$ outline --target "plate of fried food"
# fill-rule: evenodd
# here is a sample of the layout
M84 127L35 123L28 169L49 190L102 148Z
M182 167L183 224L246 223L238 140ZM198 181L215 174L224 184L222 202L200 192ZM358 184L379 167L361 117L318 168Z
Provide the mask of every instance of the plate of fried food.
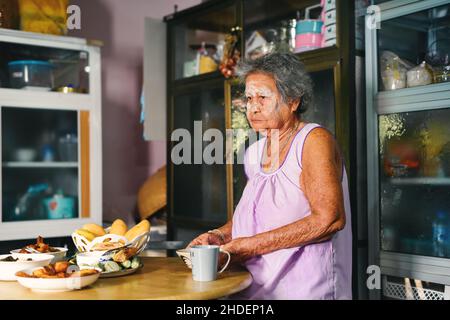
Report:
M71 266L69 262L65 261L60 261L53 264L41 267L24 270L16 273L16 279L21 285L34 291L45 292L58 292L78 290L93 284L100 277L100 271L93 269L89 269L79 270L79 268L75 266Z
M54 256L53 262L63 260L67 253L68 249L63 247L53 247L45 243L44 239L40 235L37 239L35 244L31 244L24 247L20 249L16 249L11 251L10 252L14 258L24 260L31 254L49 254Z

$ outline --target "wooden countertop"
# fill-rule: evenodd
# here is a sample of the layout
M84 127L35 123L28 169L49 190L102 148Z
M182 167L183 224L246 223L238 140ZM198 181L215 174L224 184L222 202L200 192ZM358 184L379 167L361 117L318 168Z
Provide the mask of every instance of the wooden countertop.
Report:
M244 270L231 269L219 274L217 281L207 282L193 282L191 270L186 267L179 257L147 257L142 259L144 267L133 274L114 278L99 278L92 286L79 290L55 293L50 293L35 292L22 286L17 282L6 282L0 281L0 300L31 300L40 299L47 300L51 299L58 300L123 300L128 299L139 300L160 299L164 300L179 299L188 299L199 300L220 298L240 291L248 287L252 281L250 273Z

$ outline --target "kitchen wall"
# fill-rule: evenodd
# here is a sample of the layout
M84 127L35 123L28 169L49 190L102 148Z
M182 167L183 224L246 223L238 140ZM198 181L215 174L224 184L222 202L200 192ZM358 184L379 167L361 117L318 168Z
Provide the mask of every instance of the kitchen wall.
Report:
M144 17L160 18L173 12L175 3L182 10L202 2L198 0L72 0L71 4L79 5L81 9L81 30L70 31L69 35L73 36L100 40L104 42L102 50L102 70L103 90L102 94L103 148L103 215L106 222L119 217L132 224L132 213L135 209L138 189L146 179L166 162L165 141L143 141L143 126L139 123L140 113L140 107L139 102L143 79Z

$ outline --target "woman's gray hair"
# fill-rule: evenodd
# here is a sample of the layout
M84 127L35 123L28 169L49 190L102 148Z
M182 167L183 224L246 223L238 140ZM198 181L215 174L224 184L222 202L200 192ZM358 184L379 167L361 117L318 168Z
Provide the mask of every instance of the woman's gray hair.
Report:
M293 53L271 53L253 60L241 61L237 67L236 73L240 80L244 83L248 75L256 73L262 73L273 77L284 103L288 103L293 101L300 100L300 104L296 112L297 117L304 113L312 103L313 97L313 83L311 78L307 72L303 63Z

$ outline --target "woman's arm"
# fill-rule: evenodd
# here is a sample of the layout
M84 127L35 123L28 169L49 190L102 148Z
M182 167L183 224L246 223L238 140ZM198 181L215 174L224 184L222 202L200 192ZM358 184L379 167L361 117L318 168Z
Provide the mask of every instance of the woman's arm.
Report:
M311 215L285 226L250 237L236 239L223 246L223 249L233 253L237 260L245 260L254 256L266 254L281 249L295 247L327 240L336 232L343 229L345 225L345 213L343 201L343 194L341 185L342 165L335 141L331 134L324 129L319 128L312 131L305 142L302 158L302 174L300 178L300 185L310 203Z
M219 228L218 227L219 232L208 233L204 233L200 235L194 239L189 243L188 247L190 247L194 245L223 245L231 241L232 220L231 220L226 223L226 224ZM223 237L225 241L223 241L222 237L223 235Z

